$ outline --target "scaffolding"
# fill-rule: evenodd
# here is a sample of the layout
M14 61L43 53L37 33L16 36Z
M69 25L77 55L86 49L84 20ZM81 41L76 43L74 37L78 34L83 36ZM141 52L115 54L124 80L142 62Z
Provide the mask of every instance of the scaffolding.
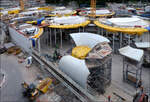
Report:
M99 60L101 59L95 59L93 62L93 59L87 59L86 62L88 69L89 67L90 74L88 78L87 85L88 83L88 89L92 88L95 92L98 92L98 94L103 94L105 93L105 89L110 85L111 81L111 70L112 58L110 54L109 56L105 57L106 58Z
M142 67L143 57L140 62L133 60L124 56L123 57L123 81L130 83L136 87L138 83L142 78L141 79L142 73Z

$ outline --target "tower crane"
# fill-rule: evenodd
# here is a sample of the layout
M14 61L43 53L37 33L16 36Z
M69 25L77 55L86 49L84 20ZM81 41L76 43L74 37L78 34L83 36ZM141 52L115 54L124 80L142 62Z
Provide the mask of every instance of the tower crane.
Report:
M96 15L96 0L91 0L91 15L90 13L91 17L95 17Z
M20 7L23 12L24 9L24 1L22 0L20 0Z

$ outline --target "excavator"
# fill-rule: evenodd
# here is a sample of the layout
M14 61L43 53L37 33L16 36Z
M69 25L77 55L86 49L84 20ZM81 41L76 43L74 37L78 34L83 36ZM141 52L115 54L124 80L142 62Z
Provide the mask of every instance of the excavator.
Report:
M42 80L36 85L32 83L31 85L30 83L30 85L25 82L21 83L22 88L23 86L23 91L22 92L23 96L28 98L30 101L34 101L39 95L44 94L48 91L49 87L52 83L52 79L50 78L46 78Z
M30 99L28 100L33 100L37 97L39 96L39 92L36 88L34 84L30 84L29 86L26 82L24 82L21 84L23 88L23 92L22 93L24 97L28 97Z

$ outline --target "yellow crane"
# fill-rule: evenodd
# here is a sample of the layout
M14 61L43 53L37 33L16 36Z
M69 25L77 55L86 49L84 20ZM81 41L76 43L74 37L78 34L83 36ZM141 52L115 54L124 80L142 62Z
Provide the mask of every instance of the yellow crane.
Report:
M24 9L24 1L22 0L20 0L20 7L23 12Z
M96 17L96 0L91 0L91 15L90 13L91 17Z

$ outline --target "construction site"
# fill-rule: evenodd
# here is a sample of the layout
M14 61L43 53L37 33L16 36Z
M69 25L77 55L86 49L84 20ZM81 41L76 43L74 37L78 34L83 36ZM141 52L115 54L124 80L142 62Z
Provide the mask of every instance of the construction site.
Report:
M87 4L82 4L78 1L70 1L66 4L63 0L52 3L44 0L0 0L0 27L1 31L0 36L0 93L0 101L3 102L150 102L150 4L149 0L133 3L129 1L128 3L124 1L117 3L109 1L100 4L98 0L89 0Z

